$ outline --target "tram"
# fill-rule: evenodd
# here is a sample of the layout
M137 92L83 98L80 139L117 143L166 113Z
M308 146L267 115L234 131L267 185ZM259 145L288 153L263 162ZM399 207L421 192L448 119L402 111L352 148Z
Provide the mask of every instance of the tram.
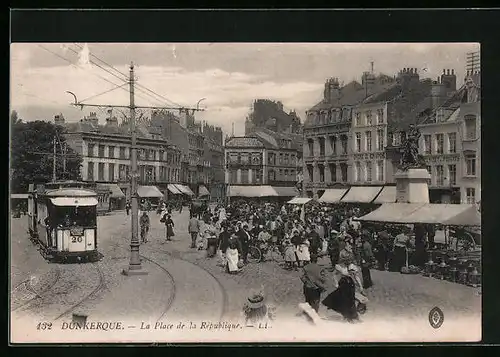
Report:
M98 200L94 185L76 181L63 181L40 185L30 184L28 198L29 232L31 241L40 246L40 251L46 260L67 262L71 257L79 261L94 261L98 258L97 245L97 210Z

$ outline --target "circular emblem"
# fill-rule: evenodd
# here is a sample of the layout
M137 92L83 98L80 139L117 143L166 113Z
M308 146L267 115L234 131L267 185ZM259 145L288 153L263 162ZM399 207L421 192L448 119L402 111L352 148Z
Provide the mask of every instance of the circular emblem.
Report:
M429 322L431 326L435 329L436 329L440 328L444 321L444 315L441 309L437 307L435 307L430 310L429 315Z

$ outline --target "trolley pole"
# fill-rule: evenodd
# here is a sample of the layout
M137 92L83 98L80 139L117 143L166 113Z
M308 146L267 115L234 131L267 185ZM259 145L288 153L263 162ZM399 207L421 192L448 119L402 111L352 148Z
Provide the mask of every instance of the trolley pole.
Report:
M132 62L130 68L130 120L131 142L131 205L132 211L131 217L132 221L131 226L131 252L129 266L123 270L123 275L145 275L149 273L142 269L140 255L140 245L138 237L138 208L137 185L138 172L137 165L137 146L136 123L135 113L134 92L134 67Z
M53 141L53 166L52 181L55 182L57 178L56 175L56 139L54 136Z

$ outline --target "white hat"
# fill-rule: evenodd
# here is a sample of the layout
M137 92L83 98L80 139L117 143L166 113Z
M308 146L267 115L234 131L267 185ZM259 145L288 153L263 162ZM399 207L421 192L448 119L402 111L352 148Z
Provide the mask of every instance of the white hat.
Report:
M336 234L340 233L336 230L331 230L331 233Z
M357 268L354 264L351 263L348 267L348 270L353 272L357 272L358 269Z

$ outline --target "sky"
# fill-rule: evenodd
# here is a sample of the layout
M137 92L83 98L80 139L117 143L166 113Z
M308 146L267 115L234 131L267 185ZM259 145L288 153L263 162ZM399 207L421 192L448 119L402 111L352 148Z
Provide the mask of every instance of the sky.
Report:
M65 43L12 43L11 48L11 98L11 110L16 110L23 120L51 120L57 114L62 113L67 121L77 121L92 110L97 112L104 124L106 108L76 108L70 105L74 98L67 91L75 93L79 101L90 104L129 105L129 92L124 78L128 75L130 63L134 63L137 82L135 101L136 105L153 106L196 107L197 102L204 97L199 106L206 111L196 113L197 119L222 127L226 134L231 134L233 122L236 135L243 135L245 119L255 99L264 98L282 101L285 110L295 110L304 121L305 111L322 99L325 79L335 77L346 84L354 79L360 81L362 73L371 69L371 61L375 73L394 75L404 67L418 68L421 78L437 78L444 69L454 69L457 74L457 85L463 85L467 52L479 51L479 43L146 43ZM156 97L148 89L160 95Z

